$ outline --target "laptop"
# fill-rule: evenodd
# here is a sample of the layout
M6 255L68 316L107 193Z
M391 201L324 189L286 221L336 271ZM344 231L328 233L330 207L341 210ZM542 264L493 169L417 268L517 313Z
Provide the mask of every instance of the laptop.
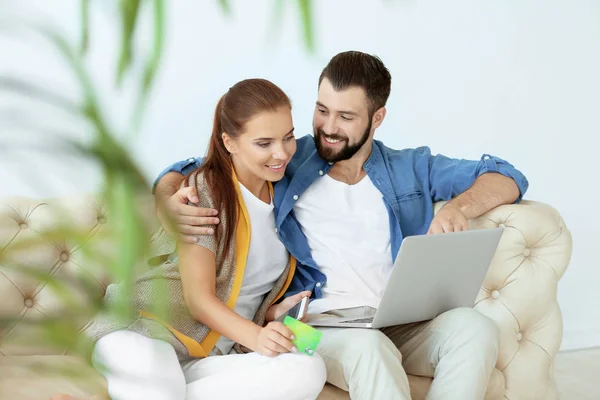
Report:
M430 235L408 236L403 240L388 282L377 310L367 315L345 317L323 314L308 314L306 324L316 327L357 328L370 328L374 329L422 321L430 320L443 313L452 309L462 307L473 307L502 235L504 227Z

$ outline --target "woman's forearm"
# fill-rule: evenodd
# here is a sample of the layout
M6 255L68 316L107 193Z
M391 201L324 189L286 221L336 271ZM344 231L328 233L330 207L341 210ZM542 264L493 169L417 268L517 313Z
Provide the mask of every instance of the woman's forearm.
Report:
M241 316L227 306L215 296L211 294L197 296L196 303L190 311L192 316L197 320L211 329L244 346L253 350L255 349L257 340L261 327L249 320Z

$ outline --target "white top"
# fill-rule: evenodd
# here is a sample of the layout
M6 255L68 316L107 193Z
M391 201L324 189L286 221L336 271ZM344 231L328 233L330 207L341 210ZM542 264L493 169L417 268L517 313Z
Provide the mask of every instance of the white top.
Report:
M289 259L289 254L276 234L275 225L274 208L271 200L270 204L266 204L255 196L240 183L241 191L249 214L251 229L251 238L249 251L242 284L237 302L234 311L246 319L252 320L263 300L265 295L271 291L275 283L287 266ZM228 354L232 349L234 342L222 335L216 344L223 354Z
M389 217L381 193L367 176L355 185L349 185L335 180L328 175L324 175L310 186L294 205L294 212L308 241L312 256L319 268L327 277L327 283L323 286L322 299L314 300L309 304L308 313L320 313L335 309L342 309L363 306L378 307L393 266L391 255L389 223Z

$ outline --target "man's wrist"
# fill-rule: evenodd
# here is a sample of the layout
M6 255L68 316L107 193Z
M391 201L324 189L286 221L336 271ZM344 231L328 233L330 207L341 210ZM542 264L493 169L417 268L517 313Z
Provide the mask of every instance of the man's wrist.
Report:
M467 191L449 201L446 205L454 208L460 212L468 218L469 218L469 211L472 207L472 203L470 193Z
M170 172L162 177L160 181L157 183L154 194L155 194L155 197L158 201L165 202L172 196L177 192L179 185L184 176L175 172Z

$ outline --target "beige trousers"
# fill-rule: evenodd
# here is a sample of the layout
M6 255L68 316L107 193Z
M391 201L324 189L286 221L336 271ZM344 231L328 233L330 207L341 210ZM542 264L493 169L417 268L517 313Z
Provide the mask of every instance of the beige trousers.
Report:
M427 400L483 400L492 371L496 364L499 345L499 332L494 322L472 308L459 308L447 312L430 321L390 327L382 329L321 328L323 335L317 351L326 363L328 382L348 392L353 400L390 399L411 399L407 374L435 378L427 396ZM335 315L360 317L365 314L365 308L328 312Z

